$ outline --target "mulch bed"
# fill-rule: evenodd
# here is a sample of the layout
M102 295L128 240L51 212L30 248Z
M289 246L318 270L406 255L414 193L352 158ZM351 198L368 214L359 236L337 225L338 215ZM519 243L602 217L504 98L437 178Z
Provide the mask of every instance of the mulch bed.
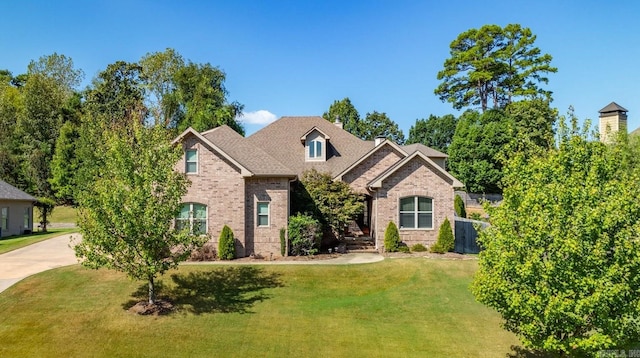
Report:
M161 299L157 299L154 304L151 304L147 301L141 301L137 303L128 309L129 312L134 313L141 315L152 315L156 316L165 315L170 313L176 308L171 302Z

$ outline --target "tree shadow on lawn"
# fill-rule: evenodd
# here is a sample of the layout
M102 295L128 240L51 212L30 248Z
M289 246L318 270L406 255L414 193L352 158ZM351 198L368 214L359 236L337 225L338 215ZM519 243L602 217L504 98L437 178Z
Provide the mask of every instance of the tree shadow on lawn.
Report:
M270 288L284 287L277 273L266 273L263 269L249 266L231 266L217 268L210 271L191 272L187 274L171 274L172 287L166 287L160 279L156 284L156 291L160 292L159 299L163 299L171 302L180 310L195 314L212 313L252 313L250 309L254 303L265 300L272 297L263 291ZM136 299L123 304L123 309L129 309L141 300L146 300L148 296L148 286L145 282L131 296Z

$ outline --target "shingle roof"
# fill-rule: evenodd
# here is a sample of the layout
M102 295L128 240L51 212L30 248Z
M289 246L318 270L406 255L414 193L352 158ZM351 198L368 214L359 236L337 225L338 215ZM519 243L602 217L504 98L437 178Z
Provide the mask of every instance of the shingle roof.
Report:
M606 106L599 111L601 114L613 112L628 112L628 110L626 109L614 102L612 102Z
M264 151L252 144L245 138L226 125L224 125L202 133L204 137L216 145L228 155L230 156L255 175L262 176L266 175L273 176L293 176L296 174L290 169L276 160Z
M411 154L418 151L427 156L428 157L443 158L447 158L448 155L432 148L419 143L407 145L401 147L409 154Z
M319 116L310 116L308 117L283 117L250 136L246 138L248 142L263 150L282 164L293 170L296 174L301 175L306 170L314 168L322 172L328 172L334 174L341 172L364 155L374 147L374 141L364 141L356 137L332 123ZM330 138L327 151L329 156L328 161L320 162L305 162L305 146L300 140L313 126Z
M5 200L28 201L37 201L37 199L30 195L18 189L2 180L0 180L0 200Z

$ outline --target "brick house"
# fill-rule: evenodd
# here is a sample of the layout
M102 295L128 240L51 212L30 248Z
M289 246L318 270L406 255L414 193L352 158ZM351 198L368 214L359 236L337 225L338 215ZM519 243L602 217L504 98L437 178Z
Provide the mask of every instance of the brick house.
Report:
M447 155L420 144L401 146L386 139L378 138L374 141L364 141L343 130L341 123L332 123L320 117L283 117L245 139L226 125L201 133L189 128L175 139L173 143L181 143L185 154L175 167L186 174L193 183L184 198L181 213L176 220L176 224L190 227L196 233L210 233L212 242L216 243L223 226L228 225L233 231L236 238L236 251L238 256L280 254L279 230L287 227L290 210L292 184L307 170L314 168L319 171L332 173L334 179L346 182L356 191L364 195L365 211L356 222L360 233L368 233L375 240L376 248L383 250L384 230L391 220L399 227L402 241L409 245L421 243L428 247L436 241L439 227L447 217L454 223L454 189L464 185L444 169Z

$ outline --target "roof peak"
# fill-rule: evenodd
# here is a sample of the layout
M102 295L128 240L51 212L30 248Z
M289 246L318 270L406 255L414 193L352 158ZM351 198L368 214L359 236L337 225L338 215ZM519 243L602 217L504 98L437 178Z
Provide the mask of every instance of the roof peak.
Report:
M615 102L612 102L606 106L599 111L599 113L604 114L602 113L619 112L627 112L629 111Z

